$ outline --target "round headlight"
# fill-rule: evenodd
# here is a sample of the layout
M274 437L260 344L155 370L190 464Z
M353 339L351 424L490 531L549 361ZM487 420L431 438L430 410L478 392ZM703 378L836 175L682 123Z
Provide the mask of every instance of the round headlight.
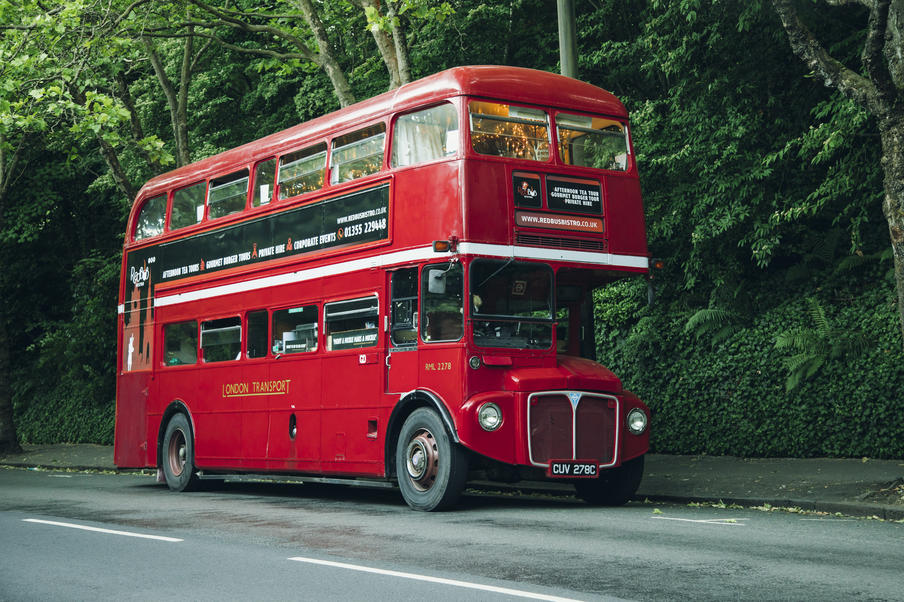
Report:
M627 428L632 434L639 435L645 431L648 423L648 419L645 413L641 410L637 408L633 408L627 415Z
M471 368L476 370L476 369L480 368L481 364L481 360L480 357L475 355L476 356L471 356L468 363Z
M500 408L494 403L490 402L482 405L478 411L478 421L481 427L487 431L493 431L499 428L502 423L502 413Z

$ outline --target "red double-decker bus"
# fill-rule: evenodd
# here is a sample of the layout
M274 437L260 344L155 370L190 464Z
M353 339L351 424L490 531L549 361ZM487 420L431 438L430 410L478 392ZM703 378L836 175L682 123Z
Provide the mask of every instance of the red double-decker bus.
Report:
M481 66L454 68L152 179L137 194L125 238L119 308L115 463L121 467L155 467L172 490L188 490L202 478L234 474L293 475L304 480L349 480L399 488L409 506L428 511L455 503L470 474L491 479L562 479L574 483L578 494L592 503L621 504L637 491L648 446L648 408L595 360L592 290L620 278L647 273L649 264L639 183L625 108L610 92L557 74L517 68Z

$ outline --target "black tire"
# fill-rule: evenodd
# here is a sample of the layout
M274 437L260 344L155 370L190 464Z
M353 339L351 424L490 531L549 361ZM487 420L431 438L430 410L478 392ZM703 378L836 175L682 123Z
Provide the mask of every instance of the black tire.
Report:
M598 479L588 479L575 482L575 488L578 496L592 505L613 506L624 505L634 496L642 480L644 465L644 455L623 463L620 467L601 471Z
M179 492L192 490L197 488L199 482L194 464L193 435L186 414L178 413L171 418L166 427L161 454L161 462L167 485L171 490Z
M396 472L402 496L411 508L422 511L430 511L448 508L457 502L464 487L467 476L467 456L460 446L452 441L439 415L431 408L417 408L405 421L400 432L395 451Z

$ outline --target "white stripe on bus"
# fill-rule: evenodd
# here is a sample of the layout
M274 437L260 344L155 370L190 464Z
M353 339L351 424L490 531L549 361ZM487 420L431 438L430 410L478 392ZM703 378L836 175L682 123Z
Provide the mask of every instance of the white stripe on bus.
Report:
M433 252L432 245L307 269L181 293L155 297L154 307L162 307L300 282L362 270L380 268L397 264L453 256L450 252L441 253ZM647 256L615 255L607 253L536 248L522 246L475 243L460 243L457 253L472 255L484 255L505 258L517 258L541 260L574 262L599 266L641 269L648 267ZM118 305L119 314L125 313L125 305Z

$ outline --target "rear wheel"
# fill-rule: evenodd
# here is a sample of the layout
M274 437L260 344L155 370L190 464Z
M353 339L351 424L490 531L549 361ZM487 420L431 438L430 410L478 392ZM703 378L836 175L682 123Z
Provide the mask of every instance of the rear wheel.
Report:
M574 482L577 495L587 502L594 505L617 506L627 503L635 494L643 477L644 455L623 463L620 467L600 472L599 478Z
M402 426L395 452L396 472L402 496L413 509L425 511L439 510L453 505L459 498L467 478L467 457L461 447L452 441L437 413L429 408L418 408L408 417Z
M187 417L181 413L177 413L171 418L167 425L163 441L162 454L162 466L166 482L169 488L174 491L189 491L197 486L198 480L194 465L193 439L191 429Z

